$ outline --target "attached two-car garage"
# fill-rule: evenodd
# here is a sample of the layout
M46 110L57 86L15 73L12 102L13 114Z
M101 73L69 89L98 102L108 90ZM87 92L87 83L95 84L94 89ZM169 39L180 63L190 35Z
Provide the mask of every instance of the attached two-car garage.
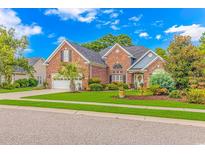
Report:
M55 74L53 75L52 76L52 88L55 89L66 89L70 90L70 80L67 80ZM75 82L76 90L81 90L82 88L82 79L78 78L80 79L76 79Z

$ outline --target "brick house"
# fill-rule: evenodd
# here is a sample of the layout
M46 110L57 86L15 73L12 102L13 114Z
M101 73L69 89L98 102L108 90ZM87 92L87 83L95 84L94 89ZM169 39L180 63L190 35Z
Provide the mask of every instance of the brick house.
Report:
M64 89L69 89L69 80L66 80L58 75L59 70L62 62L66 62L77 63L82 70L81 78L75 80L76 84L79 89L84 89L88 88L88 82L90 78L96 77L100 78L103 84L114 82L124 82L133 86L139 86L141 82L148 87L150 75L157 69L163 69L164 60L154 52L144 47L140 46L136 46L124 47L117 44L111 47L106 48L98 53L90 50L79 45L70 42L64 39L61 43L45 61L46 67L46 79L48 83L49 88Z

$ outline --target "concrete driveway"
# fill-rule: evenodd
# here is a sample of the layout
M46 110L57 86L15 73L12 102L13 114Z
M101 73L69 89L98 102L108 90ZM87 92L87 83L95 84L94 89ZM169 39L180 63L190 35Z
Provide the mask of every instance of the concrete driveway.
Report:
M23 109L0 109L0 144L205 144L205 129L200 127L186 126L173 124L169 124L153 122L149 122L133 120L128 120L81 115L61 113L48 112L42 111L38 111Z
M65 92L69 90L54 89L44 89L42 90L36 90L28 91L20 92L4 93L0 94L0 99L15 99L13 100L17 99L21 99L19 98L23 97L37 95L50 94L52 93Z

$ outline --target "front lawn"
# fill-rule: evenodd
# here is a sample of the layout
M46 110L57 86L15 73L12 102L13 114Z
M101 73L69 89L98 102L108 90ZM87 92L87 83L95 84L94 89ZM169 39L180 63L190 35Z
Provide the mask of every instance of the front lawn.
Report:
M22 88L8 89L0 89L0 93L4 93L17 92L28 91L33 90L33 87L25 87L27 88Z
M105 103L124 104L133 105L152 106L168 107L179 108L190 108L201 109L205 109L205 105L195 104L191 104L174 101L166 100L135 100L121 99L115 98L113 97L118 96L118 91L110 91L104 92L106 91L102 92L87 92L71 93L67 92L63 93L50 94L34 96L27 97L25 98L39 99L56 100L75 101L88 102ZM127 95L135 95L139 94L139 92L132 90L126 92Z
M22 100L0 100L0 105L8 105L27 106L35 107L52 108L66 109L79 110L91 111L100 112L114 113L123 114L135 115L150 116L157 117L170 118L181 119L194 120L205 121L205 113L193 112L176 111L166 110L143 109L120 107L102 106L92 105L80 104L76 104L48 102L25 101Z

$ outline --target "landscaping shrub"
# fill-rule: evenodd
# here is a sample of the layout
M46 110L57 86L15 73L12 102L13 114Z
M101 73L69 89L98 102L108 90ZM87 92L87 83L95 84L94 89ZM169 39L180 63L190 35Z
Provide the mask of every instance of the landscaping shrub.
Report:
M103 90L103 86L101 84L97 83L92 83L94 84L90 84L89 87L91 91L102 91Z
M94 77L90 79L89 78L89 82L88 80L89 85L95 83L96 83L100 84L101 82L101 81L98 77Z
M6 82L5 82L1 84L1 88L6 89L10 89L10 90L15 88L13 84L10 84Z
M187 102L190 103L195 103L200 104L201 103L205 103L205 90L197 89L190 89L187 93Z
M15 83L12 85L16 88L20 88L20 84L19 83Z
M149 88L149 89L152 93L154 95L168 95L169 93L168 89L164 88L162 88L158 85L151 85Z
M181 98L181 92L178 90L174 90L170 92L169 95L170 98Z
M175 83L170 74L162 70L158 70L160 71L155 71L151 76L150 81L150 85L158 85L162 88L165 88L169 90L170 91L174 90L175 88Z
M29 81L26 79L21 79L17 80L14 82L20 84L21 89L22 88L30 86L29 85Z
M27 86L32 87L36 87L38 85L38 81L37 80L33 78L29 78L28 81L29 85Z
M116 84L110 83L112 84L107 84L108 91L109 90L118 90L119 88Z
M112 84L114 84L118 86L118 88L121 87L125 88L123 89L128 89L129 88L128 84L121 82L112 82Z

